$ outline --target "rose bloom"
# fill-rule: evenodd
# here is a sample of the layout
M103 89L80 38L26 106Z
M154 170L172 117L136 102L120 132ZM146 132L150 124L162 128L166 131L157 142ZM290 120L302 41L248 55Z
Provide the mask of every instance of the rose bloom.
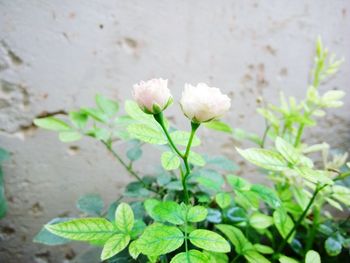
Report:
M153 79L146 81L142 81L138 84L134 84L133 96L139 106L145 113L152 114L157 114L161 112L167 108L172 102L172 97L170 91L167 87L168 80L160 79Z
M221 92L218 88L210 87L204 83L199 83L196 87L189 84L185 84L185 86L180 103L183 111L185 115L194 122L199 123L203 122L207 122L222 117L229 109L231 105L229 97Z

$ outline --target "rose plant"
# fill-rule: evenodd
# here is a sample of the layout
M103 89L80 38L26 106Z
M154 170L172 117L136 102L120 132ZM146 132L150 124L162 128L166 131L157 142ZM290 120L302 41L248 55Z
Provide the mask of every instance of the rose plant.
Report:
M229 98L218 89L210 87L203 83L193 86L186 83L180 103L183 113L190 121L190 132L180 130L165 117L164 111L174 100L167 86L167 80L155 79L134 85L133 94L135 101L126 101L124 106L126 115L118 115L119 103L100 95L96 95L97 108L83 108L70 112L66 118L46 117L34 121L37 126L59 132L59 139L64 142L78 141L84 135L99 140L135 180L127 185L122 196L105 210L100 195L88 194L78 200L77 207L85 216L74 218L56 218L46 224L33 241L50 245L61 245L73 240L87 242L101 252L101 261L112 262L169 262L173 263L278 262L284 263L305 262L310 263L339 261L349 259L349 220L332 216L333 208L348 213L350 204L350 191L347 185L347 178L350 173L350 164L346 162L348 154L332 154L327 143L309 145L303 138L305 129L316 124L317 118L325 115L325 109L342 106L343 91L331 90L321 94L319 86L337 71L341 63L318 40L311 84L307 89L306 98L300 101L293 97L287 99L282 93L280 106L270 104L257 110L265 119L266 127L262 137L230 126L218 119L228 112L231 105ZM272 186L252 183L237 175L238 166L226 157L205 155L193 150L201 143L195 132L202 127L225 133L233 138L256 144L253 148L243 149L237 148L238 153L249 162L259 167L258 172L265 175ZM134 169L134 163L142 157L142 148L145 143L153 145L161 152L161 168L156 168L152 176L142 174ZM130 145L124 157L115 146L117 141L124 141ZM99 262L90 255L77 262Z

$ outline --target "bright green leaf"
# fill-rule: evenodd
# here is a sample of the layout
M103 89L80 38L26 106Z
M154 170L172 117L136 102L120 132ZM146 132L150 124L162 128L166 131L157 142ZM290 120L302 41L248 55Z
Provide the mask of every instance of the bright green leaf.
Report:
M187 146L190 137L190 133L189 132L181 131L178 130L171 133L170 132L170 136L175 144L178 145ZM201 142L199 138L195 135L193 138L191 146L195 146L193 147L200 145Z
M51 232L59 236L73 240L89 241L90 240L100 240L108 238L116 232L116 230L112 223L107 220L103 218L83 218L79 219L75 219L65 222L52 225L46 225L45 227Z
M141 237L138 239L137 244L138 249L144 254L150 256L156 256L169 253L177 249L183 244L184 240L184 236L182 232L176 227L172 226L168 226L157 223L151 225L147 227Z
M284 255L283 255L279 257L279 262L282 263L300 263L300 262L290 257L288 257Z
M232 199L231 200L231 195L225 192L220 192L222 193L218 193L215 197L216 202L219 206L219 207L223 209L228 207L231 203Z
M167 142L163 134L160 130L155 129L152 127L146 124L138 123L134 123L136 124L131 124L127 127L127 131L129 132L132 137L151 144L158 144L163 145L161 144L166 144Z
M223 237L216 233L212 231L201 229L197 229L193 231L192 231L189 236L190 242L194 245L198 247L209 251L226 253L230 252L230 246L229 244Z
M284 239L285 238L286 238L288 234L292 229L294 225L293 221L283 208L279 208L274 211L273 216L274 223L278 231ZM288 242L291 242L295 233L289 238Z
M203 157L199 154L192 151L190 151L190 153L188 157L188 161L192 164L198 166L204 166L206 163Z
M204 123L204 126L210 129L227 133L232 133L232 128L227 124L221 121L215 120L211 121L206 123Z
M263 185L257 184L253 184L250 190L253 192L257 193L261 199L273 208L275 208L275 209L281 206L281 201L277 195L274 190Z
M254 249L250 249L252 250L248 250L244 251L244 256L249 263L269 263L271 262L262 255Z
M130 233L131 229L132 230L134 223L134 215L131 207L126 203L120 203L116 210L115 215L115 223L118 229L123 232L126 233Z
M107 241L104 245L101 256L101 260L103 261L110 258L115 255L122 251L129 243L130 239L130 236L125 234L116 234L107 240Z
M264 245L258 244L254 244L254 248L259 252L263 254L273 254L274 252L274 251L271 247Z
M52 232L48 231L46 227L43 227L37 235L33 238L33 242L38 243L39 243L51 246L62 245L70 242L70 240L54 234ZM45 225L51 225L59 223L64 222L71 220L71 218L57 218L53 219Z
M110 117L112 117L117 113L119 109L119 105L118 102L111 100L99 94L97 94L95 98L98 108L104 112L104 113Z
M184 252L180 253L173 257L170 263L203 263L208 262L208 257L204 254L201 252L197 250L189 250L188 253Z
M208 209L202 206L194 206L189 208L187 214L187 220L190 222L199 222L205 220L208 214Z
M242 191L246 191L250 190L251 186L251 184L246 180L240 177L233 175L227 175L227 180L229 184L230 184L234 191L235 190Z
M172 170L177 169L180 165L180 160L177 154L173 152L167 151L168 152L164 152L161 157L161 162L164 169L168 170Z
M159 221L165 221L169 222L173 224L183 224L184 220L182 211L181 206L177 203L173 201L166 201L158 203L153 209L153 213L161 220Z
M85 128L86 124L87 124L88 118L87 114L84 113L79 111L72 111L68 113L71 121L77 128L81 129Z
M272 225L273 223L273 218L264 214L258 212L254 212L249 218L249 223L253 228L258 229L265 229Z
M282 171L287 169L288 168L288 164L284 158L277 152L276 152L269 150L257 148L251 148L245 150L237 149L237 150L245 159L254 164L260 167L268 170L277 171Z
M136 260L140 253L141 253L139 249L137 247L137 241L135 240L136 241L132 241L129 245L128 250L129 248L129 253L132 258Z
M46 118L35 119L34 122L35 125L42 128L55 131L70 131L71 129L71 128L68 124L61 120L54 117L44 117Z
M92 108L88 108L84 107L86 108L81 108L81 112L89 116L95 120L96 121L104 123L108 122L108 118L106 114L100 110L98 109Z
M203 254L207 256L209 259L208 263L228 263L229 261L228 256L226 254L222 253L213 252L209 251L203 251Z
M319 253L313 250L309 250L306 255L305 259L305 263L321 263L321 259Z
M234 246L236 251L238 254L242 254L244 249L246 245L250 243L246 238L241 230L233 226L229 225L220 224L215 226L218 229L229 239Z

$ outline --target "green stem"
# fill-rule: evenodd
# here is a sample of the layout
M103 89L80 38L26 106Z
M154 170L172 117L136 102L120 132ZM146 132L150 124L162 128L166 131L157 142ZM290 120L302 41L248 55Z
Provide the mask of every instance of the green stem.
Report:
M299 126L296 138L294 145L295 147L299 146L299 145L301 141L301 139L305 125L306 124L300 124L300 126Z
M172 149L182 158L183 158L182 154L181 153L176 146L173 141L165 125L164 120L163 113L161 112L157 114L155 114L153 115L155 119L160 125L165 134Z
M306 244L305 249L305 253L310 250L314 241L316 234L319 223L320 215L320 211L319 207L316 206L314 209L313 216L313 222L309 235L308 235Z
M260 144L260 148L264 148L265 143L267 136L269 129L270 131L271 126L269 125L267 125L264 131L264 133Z
M327 186L327 184L324 185L320 187L317 185L315 190L307 206L293 227L287 235L286 238L284 238L276 253L277 255L283 250L289 239L293 234L299 226L304 219L313 203L316 197L321 190Z

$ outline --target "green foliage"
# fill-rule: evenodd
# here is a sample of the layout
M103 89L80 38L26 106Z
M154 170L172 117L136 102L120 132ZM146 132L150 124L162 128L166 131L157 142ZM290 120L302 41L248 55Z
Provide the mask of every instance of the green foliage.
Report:
M5 194L4 177L2 167L3 160L4 161L9 158L9 156L8 152L4 149L0 148L0 219L4 217L6 215L7 209L7 203Z
M329 53L318 39L315 62L304 99L285 96L281 91L278 105L263 103L264 107L256 110L264 118L265 126L261 136L230 125L218 119L203 123L192 123L190 132L180 130L166 118L163 112L154 115L143 112L135 101L126 101L124 105L125 115L120 115L118 102L100 95L95 96L96 106L77 109L69 112L67 116L51 116L33 121L37 126L58 132L61 142L74 142L86 136L101 142L126 171L117 175L125 177L127 173L136 179L126 185L123 194L105 210L102 198L95 194L84 195L77 201L77 207L87 218L60 218L52 220L35 236L34 241L48 245L61 245L73 240L84 241L94 246L102 247L101 260L108 262L147 262L156 263L171 262L214 263L245 262L318 263L322 260L326 262L347 262L350 245L350 219L333 218L329 205L346 213L350 206L350 192L349 188L350 166L347 154L331 150L327 143L321 142L309 146L304 137L304 130L316 125L319 118L325 115L327 109L341 106L344 92L337 90L321 91L320 86L339 69L341 62ZM244 159L258 168L247 176L241 171L239 166L226 155L209 156L202 153L199 146L195 152L193 148L202 143L196 133L197 129L204 126L211 130L224 133L235 144L240 141L238 152ZM154 171L143 171L142 167L134 168L134 163L143 157L144 144L151 144L154 150L160 152L160 165L155 167ZM255 184L248 181L246 177L261 178L263 176L270 181L266 184ZM82 262L98 261L95 256L81 257ZM4 197L2 175L0 169L0 198ZM254 144L253 148L243 149L245 143ZM0 217L3 213L5 205L0 204Z

